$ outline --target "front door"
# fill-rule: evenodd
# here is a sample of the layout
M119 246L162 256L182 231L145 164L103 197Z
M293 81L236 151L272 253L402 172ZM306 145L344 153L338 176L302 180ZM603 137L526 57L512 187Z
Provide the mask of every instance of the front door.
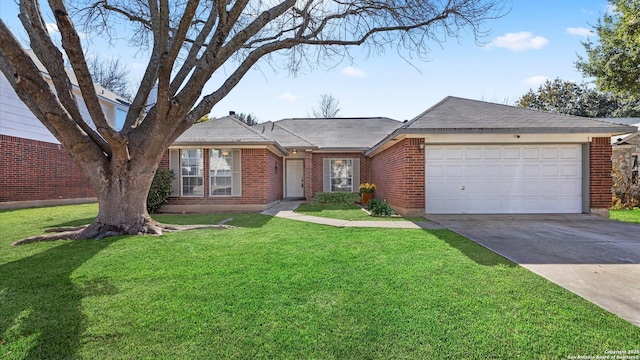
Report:
M304 198L304 160L300 159L301 160L286 160L286 198Z

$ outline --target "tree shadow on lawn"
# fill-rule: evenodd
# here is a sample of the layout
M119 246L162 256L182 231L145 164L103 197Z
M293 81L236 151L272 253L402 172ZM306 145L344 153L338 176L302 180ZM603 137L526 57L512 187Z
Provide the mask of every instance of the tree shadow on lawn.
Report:
M74 357L81 344L81 337L85 328L85 316L82 310L81 300L85 297L115 293L117 290L104 279L94 279L79 286L71 280L72 273L99 252L117 240L117 238L99 240L73 241L23 259L5 264L0 266L0 358L45 359L64 359Z
M487 266L495 266L516 267L518 265L502 256L450 230L444 229L435 229L431 230L424 230L444 241L452 247L458 250L470 259L480 265Z

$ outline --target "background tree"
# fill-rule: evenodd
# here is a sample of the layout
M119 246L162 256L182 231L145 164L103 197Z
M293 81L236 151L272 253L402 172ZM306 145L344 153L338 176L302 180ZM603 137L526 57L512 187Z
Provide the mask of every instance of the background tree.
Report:
M323 94L320 99L318 103L317 107L313 108L312 111L313 117L318 118L336 118L340 110L339 106L340 102L334 97L330 94Z
M417 55L427 55L430 41L441 42L466 30L478 37L485 21L502 15L504 0L416 0L392 1L350 0L292 0L270 1L257 0L111 1L73 1L76 11L72 14L64 0L48 0L49 9L42 9L38 0L19 0L20 20L29 40L29 46L51 75L53 87L49 85L23 47L4 22L0 19L0 68L20 98L69 152L75 162L86 176L98 199L99 213L92 224L76 234L65 234L58 237L95 238L118 234L160 234L168 227L152 220L146 209L147 195L155 172L168 146L228 94L257 62L263 59L287 66L294 73L304 66L326 66L346 56L350 46L364 45L375 52L390 46ZM131 45L148 53L148 64L120 131L110 126L101 108L74 20L84 24L84 32L106 37L126 30ZM92 122L83 118L64 67L64 58L69 60ZM217 71L228 74L210 93L202 93L205 85ZM60 47L53 41L44 20L50 17L55 20L60 36ZM157 102L147 110L147 98L157 85Z
M588 41L583 43L587 54L587 59L580 57L575 66L587 77L595 77L595 84L599 90L613 93L619 96L636 100L640 98L640 0L609 0L610 5L614 9L612 13L604 14L593 28L598 36L598 42Z
M535 91L531 90L517 100L517 105L521 107L537 110L570 115L601 118L610 117L627 117L640 116L640 103L636 100L621 99L614 95L598 91L589 87L586 83L579 84L569 81L564 81L560 79L556 79L552 81L548 80Z
M93 57L87 60L88 69L94 82L126 99L133 99L133 87L131 84L129 76L129 70L121 63L119 58L113 59L108 59L96 57Z
M258 124L258 120L256 116L252 114L238 113L234 115L236 118L250 126Z

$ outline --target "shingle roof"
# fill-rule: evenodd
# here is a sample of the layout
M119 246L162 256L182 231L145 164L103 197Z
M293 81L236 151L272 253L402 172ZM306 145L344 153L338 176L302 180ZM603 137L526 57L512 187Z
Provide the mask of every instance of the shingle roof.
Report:
M588 118L538 111L511 106L453 97L447 97L403 126L398 130L407 133L494 133L509 132L516 129L520 132L541 133L622 133L634 131L628 127Z
M215 145L220 144L229 146L232 145L272 145L278 147L283 153L287 152L278 143L271 138L263 135L255 129L247 125L243 122L233 117L228 116L218 119L216 119L194 125L186 131L174 142L173 146L184 145L207 144Z
M260 123L251 127L261 132L260 133L269 137L276 141L284 147L289 148L315 148L316 146L300 136L282 127L276 122L270 122Z
M392 119L381 117L374 118L332 118L328 119L310 118L284 119L275 122L276 126L302 139L307 143L315 146L320 149L331 150L366 150L370 148L401 125L402 123ZM284 142L293 141L286 146L302 146L306 143L295 144L297 140L281 131L273 133L273 138L279 141L280 134ZM266 135L272 136L267 128Z

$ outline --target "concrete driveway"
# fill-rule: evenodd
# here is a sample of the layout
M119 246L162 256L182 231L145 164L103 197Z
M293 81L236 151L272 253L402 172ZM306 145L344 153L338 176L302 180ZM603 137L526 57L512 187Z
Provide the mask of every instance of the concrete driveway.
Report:
M640 224L625 223L606 219L594 215L576 214L574 215L433 215L428 218L499 254L539 275L544 277L640 327Z

